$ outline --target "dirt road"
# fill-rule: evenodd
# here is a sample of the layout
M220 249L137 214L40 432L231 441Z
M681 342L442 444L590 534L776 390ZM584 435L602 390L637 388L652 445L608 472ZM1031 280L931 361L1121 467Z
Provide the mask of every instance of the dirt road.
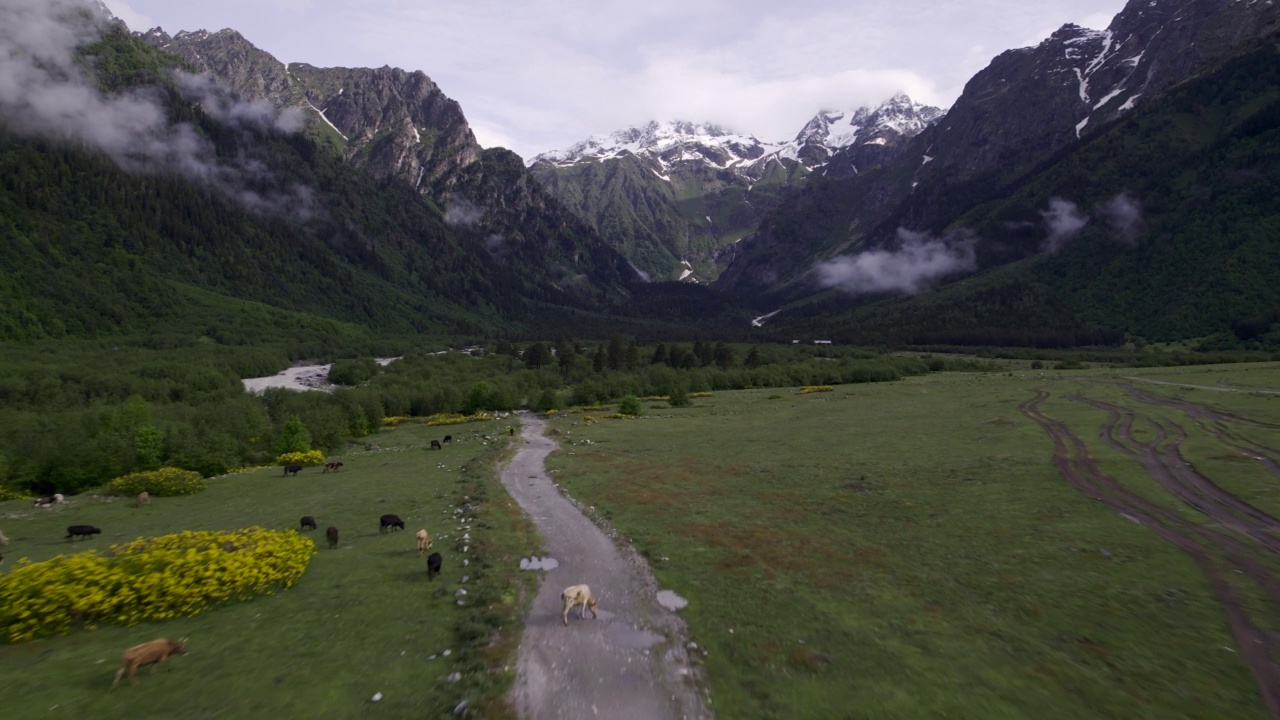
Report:
M628 548L619 549L601 530L558 491L545 472L544 460L557 446L544 435L545 422L526 415L522 435L523 446L501 475L508 492L536 523L546 543L546 553L560 564L546 573L526 621L518 662L518 678L511 697L521 717L533 720L577 720L581 719L632 720L699 719L712 717L695 682L697 672L686 652L687 633L682 619L656 602L657 586L645 561ZM576 609L570 615L568 628L562 625L560 593L566 586L587 583L599 601L599 618L578 619Z
M1068 425L1045 414L1040 406L1051 394L1041 391L1018 407L1020 411L1044 430L1054 444L1054 463L1065 479L1087 496L1108 505L1122 515L1146 527L1187 554L1203 572L1214 597L1221 603L1241 656L1252 673L1271 717L1280 720L1280 637L1268 629L1275 620L1274 616L1258 623L1257 612L1228 577L1251 581L1270 602L1269 608L1280 607L1280 580L1261 558L1280 553L1280 521L1221 487L1185 459L1179 447L1188 438L1184 429L1174 422L1136 409L1071 394L1068 399L1088 404L1106 413L1100 438L1110 447L1135 462L1170 496L1207 517L1211 524L1195 523L1169 506L1130 489L1100 469L1082 438ZM1229 425L1234 424L1274 427L1226 413L1204 405L1167 398L1123 385L1135 403L1181 410L1199 423L1208 419L1212 424L1201 428L1229 448L1242 452ZM1154 440L1140 441L1132 430L1138 421L1153 430Z

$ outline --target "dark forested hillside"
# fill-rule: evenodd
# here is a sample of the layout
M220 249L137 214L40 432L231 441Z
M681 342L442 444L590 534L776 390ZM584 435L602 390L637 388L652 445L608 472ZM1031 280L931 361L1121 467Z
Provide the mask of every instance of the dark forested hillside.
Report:
M1072 345L1087 341L1120 341L1126 332L1157 342L1226 333L1248 341L1267 336L1280 308L1280 135L1280 45L1270 40L1258 43L1214 71L1185 84L1162 99L1106 127L1085 141L1045 158L1030 171L994 189L1000 199L978 204L951 224L972 234L983 265L1012 264L916 297L874 303L830 290L783 313L804 328L826 330L851 340L961 344ZM1063 214L1051 213L1056 199ZM1068 228L1054 225L1068 216Z
M298 132L216 118L178 86L169 70L181 62L115 29L80 55L108 99L143 91L178 137L201 150L179 164L132 166L72 138L46 137L21 127L20 119L0 117L0 334L0 340L136 332L186 309L187 297L174 283L393 332L472 332L517 327L521 319L537 318L543 306L599 309L625 300L627 271L621 257L599 243L579 242L593 233L551 203L545 207L520 164L489 153L461 176L461 188L492 199L494 208L516 207L496 225L519 232L483 233L480 222L449 227L440 206L395 179L378 179L350 167L324 140L317 128Z

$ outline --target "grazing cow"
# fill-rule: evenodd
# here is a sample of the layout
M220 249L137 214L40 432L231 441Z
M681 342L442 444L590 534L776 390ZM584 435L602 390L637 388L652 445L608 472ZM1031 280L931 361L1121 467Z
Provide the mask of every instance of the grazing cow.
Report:
M152 669L153 674L158 668L158 664L163 663L169 656L174 654L185 655L188 651L184 640L176 641L171 641L161 638L126 649L122 654L120 667L112 684L113 689L117 686L122 677L127 675L130 685L137 686L136 673L137 668L146 665L156 665Z
M421 557L424 551L432 548L433 544L433 540L425 529L421 529L416 534L418 552L418 556Z
M63 539L71 539L76 536L88 537L102 532L99 528L89 525L72 525L67 528L67 536Z
M55 505L61 504L65 501L63 495L59 494L55 494L51 496L35 498L34 507L51 507Z
M452 440L452 436L450 435L446 435L443 439L443 443L446 444L450 443Z
M139 508L144 504L149 504L150 500L149 492L143 491L137 495L136 500L135 506Z
M299 464L291 464L284 467L284 476L289 476L291 475L296 476L299 471L304 467Z
M315 518L312 516L303 516L300 520L301 530L313 530L317 529L317 524Z
M564 625L568 625L567 618L570 611L575 605L580 605L580 619L584 619L585 611L590 610L595 618L597 617L596 609L597 601L592 595L588 585L583 584L567 587L562 593L563 608L562 619Z
M439 552L434 552L427 557L428 578L430 582L434 577L441 572L442 562L442 557Z
M344 465L340 460L335 462L329 462L325 463L324 470L321 472L327 472L331 471L336 472Z
M430 441L430 448L434 450L441 450L442 448L440 441L434 439Z
M328 540L329 549L337 549L339 542L339 530L334 526L329 526L326 531L326 536Z
M405 528L405 523L397 515L391 514L387 514L380 517L380 532L385 533L387 532L389 528L395 527L402 530Z

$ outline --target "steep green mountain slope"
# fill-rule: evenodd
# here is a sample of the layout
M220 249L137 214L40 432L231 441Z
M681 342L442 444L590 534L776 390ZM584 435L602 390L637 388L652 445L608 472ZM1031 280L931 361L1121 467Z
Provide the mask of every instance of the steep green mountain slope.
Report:
M824 333L847 339L928 343L1054 345L1117 341L1127 332L1156 342L1235 332L1239 340L1265 338L1280 309L1280 71L1280 44L1273 39L1257 43L1225 64L1039 163L1037 167L997 188L1001 199L977 205L948 228L972 231L982 263L1002 267L919 296L867 304L876 297L853 298L833 289L797 304L771 321L779 334ZM1072 202L1083 225L1075 234L1059 237L1052 252L1049 209L1055 198Z
M730 172L695 162L670 170L665 180L657 175L652 162L630 154L604 163L587 163L556 169L545 163L537 163L530 169L541 184L567 207L588 222L616 249L656 279L678 279L685 269L696 269L698 278L713 279L718 273L716 261L724 247L746 236L810 172L798 162L770 163L748 182Z
M321 126L296 133L218 119L190 97L169 72L180 61L114 29L81 56L108 98L143 92L180 139L202 150L183 161L204 163L195 169L164 165L130 169L73 139L41 139L14 117L0 117L0 340L142 331L188 308L189 298L172 283L201 287L232 299L250 300L389 332L473 332L517 328L553 309L605 309L627 298L625 260L597 240L591 230L537 193L518 160L487 152L456 175L455 184L492 200L487 216L451 229L440 207L405 183L378 179L351 167L325 143ZM219 303L218 316L233 321L228 303ZM486 222L503 228L499 238Z

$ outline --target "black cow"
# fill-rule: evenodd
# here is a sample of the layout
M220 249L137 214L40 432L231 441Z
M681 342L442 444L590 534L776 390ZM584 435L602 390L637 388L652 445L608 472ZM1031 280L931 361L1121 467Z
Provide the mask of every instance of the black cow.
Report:
M67 527L67 536L63 539L71 539L77 536L88 537L102 532L100 529L90 525L73 525Z
M430 448L434 450L441 450L442 448L440 441L434 439L430 441Z
M450 435L446 435L443 439L443 443L446 444L450 443L452 440L452 436Z
M389 528L395 527L403 530L405 527L405 523L397 515L391 514L387 514L380 517L380 532L384 533L388 531Z
M339 542L339 530L334 526L327 527L326 534L330 549L337 549Z
M315 518L312 516L305 516L300 519L301 530L313 530L317 529L317 524Z
M304 467L299 464L291 464L284 467L284 476L289 476L291 475L296 476L299 471Z
M427 557L428 579L433 580L434 576L441 572L442 562L442 557L439 552L434 552Z

